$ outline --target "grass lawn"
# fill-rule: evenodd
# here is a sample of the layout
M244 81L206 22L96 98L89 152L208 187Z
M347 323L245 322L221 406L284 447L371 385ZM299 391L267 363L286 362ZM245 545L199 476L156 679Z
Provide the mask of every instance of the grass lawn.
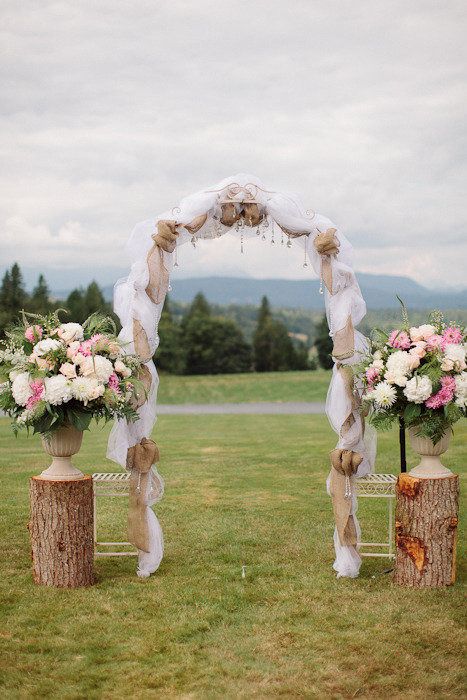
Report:
M330 371L320 369L313 371L256 373L193 376L161 375L159 387L158 401L162 404L242 402L319 401L325 401L331 375Z
M31 580L28 534L28 477L39 472L48 463L37 438L10 437L7 418L0 420L2 479L1 521L2 527L1 685L3 698L258 698L283 697L348 698L442 698L465 697L462 681L464 601L460 581L450 589L421 591L396 588L385 571L387 560L364 560L360 579L336 580L331 568L333 559L331 506L324 489L328 451L336 442L324 416L162 416L154 430L162 452L161 470L166 480L166 496L157 509L165 533L166 555L159 571L146 582L136 579L134 558L97 561L98 584L87 590L59 590L35 587ZM92 429L75 463L86 471L113 470L104 458L108 429ZM361 500L360 514L364 529L375 529L385 522L384 505L372 499ZM396 433L381 437L378 469L397 472ZM457 470L464 464L467 429L459 427L445 463ZM120 512L100 511L102 527L119 535L125 515L124 499L114 499ZM246 565L246 579L241 578L241 565Z

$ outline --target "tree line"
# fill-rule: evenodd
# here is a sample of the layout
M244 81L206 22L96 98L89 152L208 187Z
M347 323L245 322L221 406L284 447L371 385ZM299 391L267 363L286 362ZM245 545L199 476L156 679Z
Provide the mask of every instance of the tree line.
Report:
M319 365L326 368L332 366L330 355L332 347L325 316L314 329L315 342L312 348L292 338L286 325L273 316L267 297L263 297L257 314L256 323L250 342L246 340L242 328L233 320L215 313L203 294L198 293L188 308L184 309L180 318L172 313L170 299L166 299L158 327L160 342L154 358L159 371L177 374L211 374L249 372L282 371L314 369ZM19 266L16 262L4 275L0 288L0 335L4 335L6 328L17 319L21 310L42 314L61 307L68 311L70 320L81 323L93 312L98 311L111 315L119 326L118 321L98 284L94 280L85 288L74 289L65 300L53 299L44 276L40 274L36 285L31 293L27 293Z

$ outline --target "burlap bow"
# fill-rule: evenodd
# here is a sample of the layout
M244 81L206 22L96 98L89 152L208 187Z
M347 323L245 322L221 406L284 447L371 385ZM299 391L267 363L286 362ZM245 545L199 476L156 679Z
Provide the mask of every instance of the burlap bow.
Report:
M332 499L335 521L339 538L342 545L350 545L355 546L357 543L357 534L354 519L351 513L352 509L352 486L353 478L363 458L361 454L350 450L334 449L330 454L332 468L330 476L330 494Z
M148 482L151 477L150 472L151 466L159 460L159 450L156 443L152 440L144 438L139 443L128 449L126 467L131 471L128 522L128 539L134 546L143 551L149 552L150 548L149 541L149 531L147 513L147 504Z

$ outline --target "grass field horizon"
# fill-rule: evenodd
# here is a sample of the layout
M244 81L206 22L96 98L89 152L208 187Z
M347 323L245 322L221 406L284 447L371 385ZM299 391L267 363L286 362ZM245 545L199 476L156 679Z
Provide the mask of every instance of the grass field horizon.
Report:
M217 375L175 375L163 373L159 376L158 402L162 404L262 402L285 402L289 401L306 402L324 402L331 377L331 370L316 369L318 370L276 372L223 374Z
M324 416L197 416L160 416L153 434L162 451L160 470L166 482L166 494L156 510L165 534L165 557L159 570L146 582L136 578L134 557L96 561L97 583L91 589L57 590L32 585L28 529L28 477L38 473L49 463L37 437L11 436L8 419L0 419L0 437L3 495L0 510L2 529L1 629L2 669L0 684L4 698L223 698L276 697L447 698L463 696L463 625L465 618L462 579L463 559L459 545L459 572L457 585L445 590L409 590L396 587L390 579L387 560L364 559L359 579L336 579L332 569L332 508L325 491L329 452L336 440ZM74 461L84 472L120 470L104 457L109 428L94 427L84 437L83 448ZM112 537L124 537L126 512L125 499L109 499L99 507L99 529ZM359 511L363 530L382 534L386 521L384 502L362 498ZM393 431L380 437L377 470L398 473L397 434ZM467 430L459 424L445 462L459 472ZM409 452L409 466L415 466L415 456ZM241 566L246 565L246 579L241 578Z

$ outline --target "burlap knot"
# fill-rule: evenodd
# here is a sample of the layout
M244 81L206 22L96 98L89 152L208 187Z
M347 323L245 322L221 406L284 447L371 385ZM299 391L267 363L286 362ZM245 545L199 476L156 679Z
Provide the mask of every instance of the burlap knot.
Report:
M242 209L241 205L236 205L232 202L233 203L228 202L221 205L221 213L220 222L224 225L229 227L236 223L241 217L242 213Z
M160 220L157 224L157 233L152 236L155 243L161 248L170 254L175 249L177 238L179 233L176 229L177 224L175 221L167 220Z
M252 227L257 225L263 220L263 216L260 212L258 205L255 203L251 203L245 202L243 205L243 213L245 224Z
M360 453L336 448L330 454L332 468L330 476L330 494L332 499L335 522L340 542L343 545L350 545L355 546L357 543L357 536L354 518L351 513L352 507L352 492L351 492L353 477L357 471L358 467L364 458Z
M149 552L149 528L147 514L147 500L148 482L151 477L150 470L153 464L159 460L159 450L157 444L152 440L144 438L139 443L128 449L126 467L131 472L130 480L129 511L128 516L128 541L142 551Z
M322 255L333 255L339 253L339 242L336 236L335 237L336 229L334 228L330 228L325 231L327 232L320 233L315 237L314 241L314 245L318 253Z

